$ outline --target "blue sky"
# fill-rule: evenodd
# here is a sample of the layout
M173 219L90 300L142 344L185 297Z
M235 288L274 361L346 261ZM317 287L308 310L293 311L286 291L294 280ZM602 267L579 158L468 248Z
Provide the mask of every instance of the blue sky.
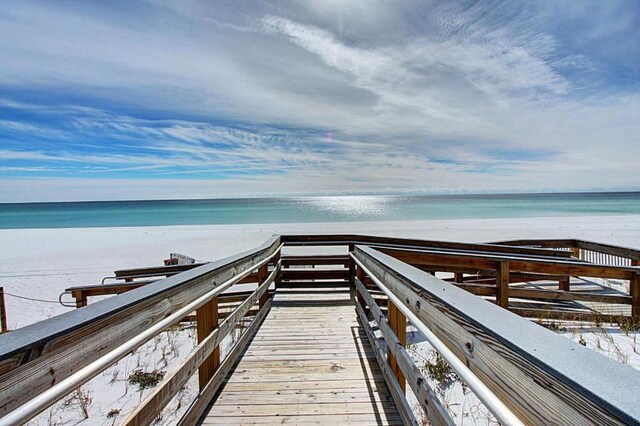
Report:
M280 1L146 1L139 2L9 1L0 3L0 202L296 195L302 194L640 190L640 2L590 1L491 2L340 0Z

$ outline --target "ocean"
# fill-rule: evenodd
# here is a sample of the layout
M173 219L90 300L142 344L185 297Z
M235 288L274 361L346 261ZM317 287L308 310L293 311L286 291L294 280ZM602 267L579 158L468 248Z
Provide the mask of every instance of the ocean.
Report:
M296 198L232 199L87 202L31 203L0 204L0 229L102 227L150 226L212 224L303 223L328 222L460 219L539 217L640 214L640 192L619 192L615 193L578 193L470 195L361 196L302 197Z

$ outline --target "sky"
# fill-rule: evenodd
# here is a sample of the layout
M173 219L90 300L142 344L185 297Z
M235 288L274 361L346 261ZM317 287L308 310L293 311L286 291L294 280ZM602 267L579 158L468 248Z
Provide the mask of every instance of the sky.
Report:
M640 1L487 1L337 0L275 1L60 1L5 1L0 3L0 202L202 198L340 194L465 193L640 190Z

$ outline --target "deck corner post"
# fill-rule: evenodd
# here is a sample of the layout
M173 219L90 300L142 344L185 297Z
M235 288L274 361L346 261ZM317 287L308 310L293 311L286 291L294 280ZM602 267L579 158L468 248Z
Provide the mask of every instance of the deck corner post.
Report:
M570 276L566 275L568 276L563 276L559 281L559 289L563 291L570 291Z
M87 306L87 297L83 291L79 290L77 291L73 291L72 294L76 301L76 308L80 308L86 306Z
M218 298L216 296L196 310L197 332L198 343L202 342L209 335L218 327ZM220 364L220 349L218 345L212 353L201 365L198 371L199 385L199 389L203 390L214 375Z
M497 266L498 266L496 285L497 285L496 300L496 304L508 310L509 304L509 261L500 261Z
M631 315L632 319L633 327L637 329L640 328L640 272L636 272L630 282L630 287L629 291L632 298L632 310Z

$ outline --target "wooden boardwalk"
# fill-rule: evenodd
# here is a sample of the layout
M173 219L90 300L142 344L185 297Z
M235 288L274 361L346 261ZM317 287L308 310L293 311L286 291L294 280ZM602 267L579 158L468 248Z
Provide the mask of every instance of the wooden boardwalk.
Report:
M366 424L402 424L401 420L364 331L358 322L348 287L328 288L278 289L274 296L271 310L238 363L200 420L202 424Z

